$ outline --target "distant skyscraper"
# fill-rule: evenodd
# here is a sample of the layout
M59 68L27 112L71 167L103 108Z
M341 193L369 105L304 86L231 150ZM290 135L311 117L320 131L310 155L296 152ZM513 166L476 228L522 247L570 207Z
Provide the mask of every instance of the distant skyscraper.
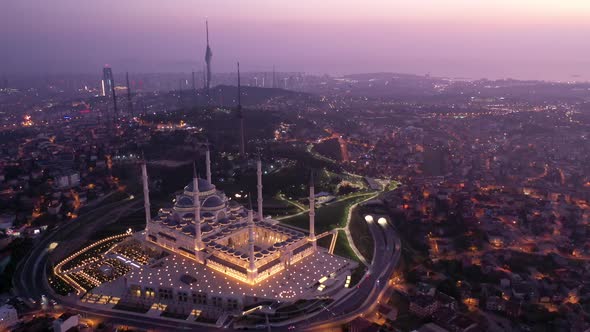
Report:
M211 62L213 54L212 53L209 43L208 25L208 21L206 21L206 41L207 43L205 56L206 68L206 90L207 94L209 94L209 90L211 86L211 81L212 77L211 70Z
M129 77L128 72L126 72L126 78L127 92L128 110L129 115L132 119L134 116L133 105L131 91Z
M276 74L275 67L273 64L272 84L272 88L276 88L277 87L276 84Z
M112 71L111 73L111 94L113 101L113 120L114 128L116 128L116 126L119 120L118 108L117 103L117 99L115 91L115 85L114 80L112 77Z
M101 92L102 96L110 96L111 92L114 88L114 84L113 73L111 68L107 66L106 65L103 69L103 78L101 84Z
M112 119L113 121L112 123L115 127L119 117L118 112L117 102L115 90L115 84L112 69L108 66L103 67L103 79L101 85L102 91L102 95L105 96L112 97L113 103L113 110Z

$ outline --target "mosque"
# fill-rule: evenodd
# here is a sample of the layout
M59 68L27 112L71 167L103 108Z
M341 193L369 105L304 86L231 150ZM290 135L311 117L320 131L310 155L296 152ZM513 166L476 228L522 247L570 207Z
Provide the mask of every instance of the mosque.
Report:
M161 208L155 217L150 217L150 206L147 169L145 161L141 164L146 220L145 230L133 236L149 246L167 252L167 256L152 264L136 267L125 275L123 300L127 303L163 303L180 307L180 311L190 312L197 306L212 306L225 310L236 310L265 301L276 301L289 302L302 299L324 298L345 290L351 271L358 265L354 261L328 253L327 249L318 246L315 231L315 209L313 176L310 181L309 229L305 230L283 224L263 215L262 178L262 165L259 158L257 162L257 210L245 207L230 199L212 183L210 152L206 151L206 179L199 178L195 170L192 180L174 200L171 208ZM93 291L100 292L111 286L103 285Z
M262 170L260 158L257 162L257 178L258 210L255 216L251 207L247 209L236 202L229 199L211 183L210 151L206 151L206 169L207 179L199 179L195 171L192 182L184 188L184 192L175 198L173 208L161 209L156 217L146 219L146 240L180 255L249 284L257 284L288 266L314 253L317 249L314 227L314 212L310 214L309 234L282 226L272 219L264 219L262 205ZM149 215L149 197L147 171L144 163L142 167L142 175L144 191L146 215ZM313 183L310 187L313 196Z

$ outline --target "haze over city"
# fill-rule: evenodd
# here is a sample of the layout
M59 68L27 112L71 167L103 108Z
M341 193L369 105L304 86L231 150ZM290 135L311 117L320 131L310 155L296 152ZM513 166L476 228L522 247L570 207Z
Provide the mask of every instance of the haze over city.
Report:
M172 0L167 2L144 0L79 2L72 0L39 1L33 0L3 1L0 17L1 36L0 73L91 73L96 67L107 64L132 72L185 72L201 69L204 64L201 58L204 41L203 20L209 19L216 52L215 71L230 72L239 58L245 71L270 70L273 64L284 71L324 74L343 74L373 72L395 72L449 77L538 79L543 80L590 80L590 44L585 41L590 34L590 3L584 0L556 1L545 0L501 1L484 0L480 1L452 0L401 1L373 0L362 2L345 0L305 1L206 1Z
M29 332L193 331L354 332L590 332L590 42L590 3L586 1L512 0L421 0L417 1L125 0L78 1L3 0L0 11L0 331Z

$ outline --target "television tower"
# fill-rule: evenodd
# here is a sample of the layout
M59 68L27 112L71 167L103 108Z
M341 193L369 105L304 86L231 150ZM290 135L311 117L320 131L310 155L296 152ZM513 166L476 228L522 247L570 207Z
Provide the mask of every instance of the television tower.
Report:
M244 124L244 120L241 102L241 91L240 72L239 61L237 64L237 73L238 77L237 88L237 112L238 118L240 122L240 155L242 158L245 157L245 145Z
M207 80L206 71L206 67L204 66L202 71L203 77L203 89L206 90Z
M206 43L207 43L205 56L206 68L206 90L208 96L211 85L211 62L213 54L212 53L209 43L208 25L208 21L206 21Z

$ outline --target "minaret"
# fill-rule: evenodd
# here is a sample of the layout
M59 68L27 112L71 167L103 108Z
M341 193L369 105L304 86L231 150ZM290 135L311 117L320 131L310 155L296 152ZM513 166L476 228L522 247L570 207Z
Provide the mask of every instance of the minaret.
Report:
M146 239L148 239L149 233L149 228L151 221L150 207L149 192L148 180L147 169L145 158L144 157L141 164L142 178L143 187L144 201L145 216L146 224L146 229L145 227L146 235Z
M202 243L201 225L200 214L201 216L200 207L199 193L198 178L195 163L193 163L193 200L195 219L194 217L195 225L195 241L194 248L195 252L199 251L203 248Z
M313 242L314 248L316 247L315 226L315 200L314 179L313 170L311 173L309 189L309 235L308 240L312 242Z
M238 82L237 91L238 89L237 96L237 110L238 116L240 123L240 155L241 157L245 157L245 144L244 123L244 119L242 110L241 99L241 93L240 70L239 63L238 61L237 66Z
M131 91L129 77L128 72L126 72L126 76L127 94L128 108L128 112L131 118L135 117L134 116L133 105L131 94Z
M211 86L211 68L212 52L209 43L208 25L208 21L206 21L206 44L207 42L205 58L206 66L206 87L205 85L207 95L209 95L209 91Z
M206 159L206 172L207 180L209 184L212 184L212 180L211 165L210 153L209 144L207 144L207 147L205 155Z
M250 202L250 207L248 213L248 228L249 238L248 242L249 260L248 277L249 281L253 283L257 276L257 269L255 264L254 247L254 230L253 213L251 201Z
M263 206L262 187L263 189L262 182L262 165L260 155L258 156L257 165L257 191L258 217L259 221L264 219L263 214Z

